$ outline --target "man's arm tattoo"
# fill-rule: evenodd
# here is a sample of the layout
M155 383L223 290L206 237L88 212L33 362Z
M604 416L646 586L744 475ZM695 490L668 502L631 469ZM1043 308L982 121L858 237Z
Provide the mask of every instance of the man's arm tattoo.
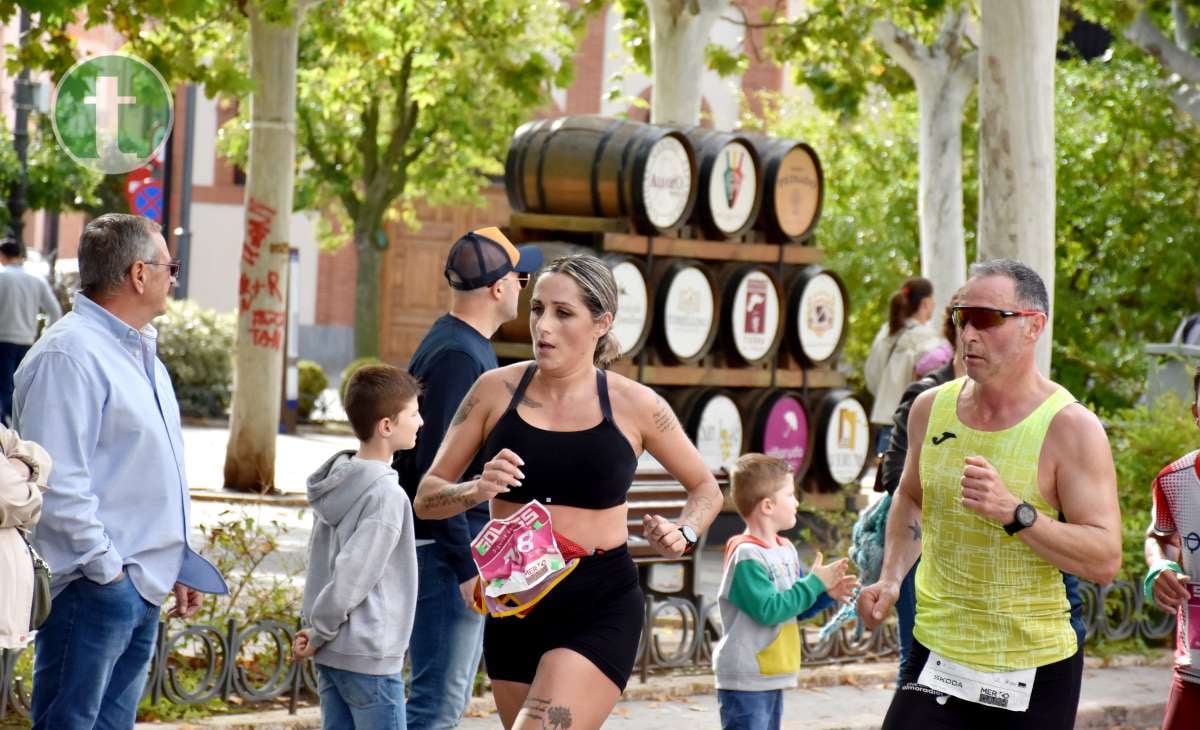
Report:
M530 398L523 393L519 404L527 406L531 408L538 408L543 407L541 403ZM511 396L516 394L517 386L509 382L505 381L505 385Z
M660 396L658 398L658 409L654 414L653 418L656 429L662 433L666 433L674 429L678 421L673 411L665 399Z
M472 390L463 400L452 419L451 426L456 426L460 425L466 421L474 407L479 403L479 399Z
M910 531L912 531L913 535L913 540L920 540L922 535L921 525L920 521L914 519L912 523L909 526Z

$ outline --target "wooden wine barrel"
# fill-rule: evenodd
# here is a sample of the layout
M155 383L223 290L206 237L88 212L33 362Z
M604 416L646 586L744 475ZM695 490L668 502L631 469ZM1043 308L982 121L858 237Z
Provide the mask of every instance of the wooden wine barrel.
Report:
M709 469L713 471L731 468L734 461L742 454L744 446L744 435L743 418L739 407L729 391L712 388L687 388L673 393L668 399L688 436L696 446Z
M801 479L808 469L812 458L813 430L810 426L809 411L799 393L781 389L759 389L746 392L740 399L746 433L747 451L762 453L782 459L790 465L797 480Z
M782 290L777 277L769 267L759 264L728 264L721 268L717 280L722 297L721 310L721 331L725 354L736 363L753 365L766 361L776 354L783 335Z
M817 417L816 440L812 473L821 491L836 491L844 486L854 484L861 474L871 451L868 416L862 405L849 391L837 389L828 392L822 397L816 409Z
M749 140L738 134L697 127L683 130L696 151L698 169L698 196L691 220L702 228L707 238L720 239L741 235L757 221L762 198L761 167L757 151Z
M848 331L849 304L846 288L840 277L833 271L814 265L797 271L790 279L787 288L787 313L784 326L788 349L803 366L822 366L834 362L842 350Z
M530 326L530 301L537 275L535 272L528 286L521 290L519 300L516 318L501 325L494 339L503 342L521 342L528 343L532 341ZM578 254L595 254L594 248L560 241L536 241L531 243L542 251L544 263L548 264L556 258L567 255Z
M759 135L746 135L755 147L761 160L763 172L762 202L756 228L765 232L770 241L782 243L804 241L810 236L820 217L824 194L823 173L819 158L811 146L794 140L767 137Z
M693 148L683 132L651 125L596 116L574 116L548 120L536 120L522 125L515 133L505 163L506 190L512 209L525 212L596 217L629 217L637 230L649 234L669 232L688 220L696 200L697 173Z
M683 259L660 260L653 271L651 286L654 292L655 306L654 330L659 353L663 360L673 363L692 364L703 358L710 350L717 336L719 320L719 294L714 277L707 266L699 261Z

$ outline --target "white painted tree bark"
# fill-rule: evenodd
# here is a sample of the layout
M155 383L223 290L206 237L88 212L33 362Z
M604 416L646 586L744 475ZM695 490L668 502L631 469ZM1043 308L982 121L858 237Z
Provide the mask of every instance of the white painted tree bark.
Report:
M954 292L965 283L966 261L964 238L962 170L962 130L964 105L976 82L978 67L977 53L966 43L966 26L969 14L965 7L947 7L941 30L935 42L929 46L920 44L890 21L879 21L871 33L891 58L912 77L917 89L920 120L919 151L920 176L919 203L921 274L934 283L935 313L940 313Z
M288 267L295 156L295 115L298 33L304 7L296 7L290 25L274 25L261 17L259 3L249 3L251 77L256 86L250 97L251 123L246 187L244 243L240 262L238 331L230 433L224 468L225 487L246 491L266 492L274 486L275 441L280 415L284 346L287 318Z
M980 170L978 259L1011 258L1027 264L1043 277L1050 296L1051 312L1037 351L1037 364L1043 374L1049 375L1051 355L1055 253L1055 201L1054 76L1059 0L982 0L980 63Z
M702 76L705 70L705 51L714 23L730 5L729 0L646 0L650 22L653 87L650 120L656 124L698 125L700 121Z
M1172 0L1174 39L1169 38L1153 21L1145 10L1140 11L1134 21L1124 32L1125 37L1158 61L1165 71L1177 78L1171 91L1173 100L1178 107L1200 124L1200 56L1191 50L1200 38L1200 23L1192 21L1180 0Z

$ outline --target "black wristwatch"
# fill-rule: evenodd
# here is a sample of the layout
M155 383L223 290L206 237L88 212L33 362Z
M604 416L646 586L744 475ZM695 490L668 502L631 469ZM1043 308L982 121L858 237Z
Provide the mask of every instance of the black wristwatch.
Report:
M695 548L698 542L698 537L696 531L689 525L684 524L680 526L679 531L683 536L687 544L684 550L684 554L690 554Z
M1032 505L1027 502L1023 502L1015 508L1013 515L1013 521L1008 524L1004 525L1004 529L1008 535L1012 536L1016 533L1033 525L1037 518L1038 514L1036 509Z

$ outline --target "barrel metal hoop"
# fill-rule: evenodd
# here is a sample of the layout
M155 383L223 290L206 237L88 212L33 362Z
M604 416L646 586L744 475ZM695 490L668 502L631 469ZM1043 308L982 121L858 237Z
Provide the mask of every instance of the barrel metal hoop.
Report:
M638 151L633 149L643 143L635 132L631 141L626 143L622 151L617 177L618 203L618 212L620 216L626 216L631 214L629 206L636 208L635 198L640 194L635 188L635 182L641 178L637 174L637 155L632 162L633 168L632 172L633 177L630 182L628 206L625 195L626 175L627 169L630 165L630 155Z
M600 167L604 152L609 142L619 128L623 126L621 122L614 120L609 126L601 137L594 154L590 171L590 190L592 201L593 215L603 218L603 208L599 190L599 183ZM620 188L620 177L618 174L618 201L621 201Z
M546 152L554 136L559 132L568 117L563 117L556 120L551 124L547 134L542 143L542 147L539 156L536 178L536 189L539 205L538 212L547 212L547 207L544 185L544 169L547 156Z

